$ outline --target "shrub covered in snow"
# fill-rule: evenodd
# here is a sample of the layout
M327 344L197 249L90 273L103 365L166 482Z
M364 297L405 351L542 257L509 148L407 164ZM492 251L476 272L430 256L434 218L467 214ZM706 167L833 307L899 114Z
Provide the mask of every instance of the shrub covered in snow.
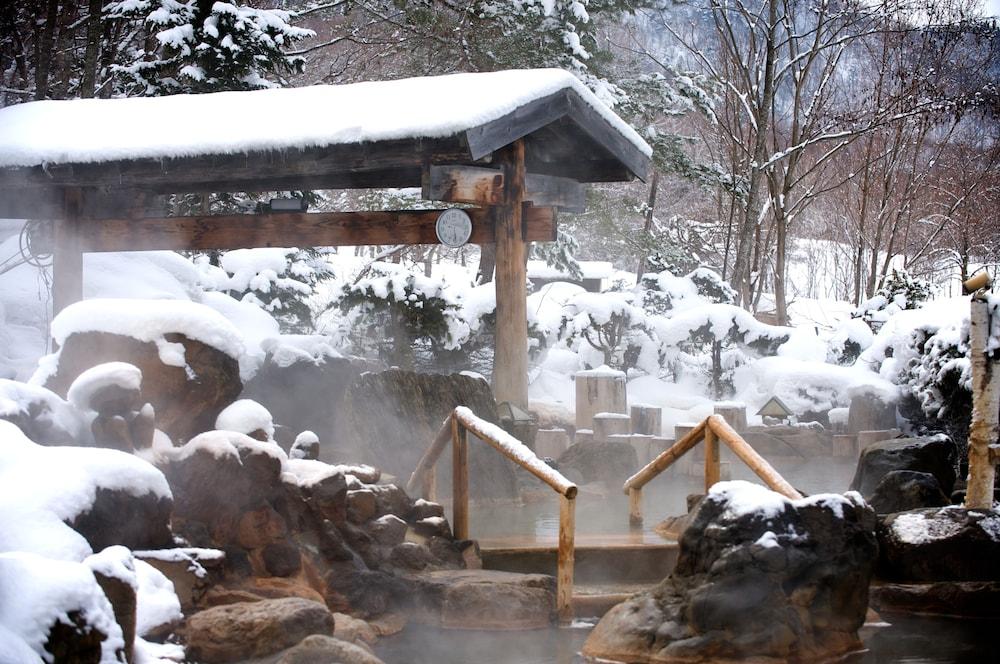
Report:
M633 304L634 293L610 292L600 293L581 292L570 299L564 306L558 334L569 346L583 355L585 364L590 368L605 365L623 370L638 366L647 371L655 372L660 365L658 345L649 325L646 312ZM588 349L596 351L599 355L587 361Z
M352 283L345 284L337 304L342 316L339 322L339 332L355 353L379 358L393 365L412 369L419 350L435 358L445 351L457 349L469 333L469 325L462 319L460 301L455 291L439 278L429 277L396 264L377 263L372 266L370 275Z
M852 314L853 317L862 319L877 330L890 316L899 311L918 308L929 299L932 293L932 285L928 281L910 276L906 270L899 270L893 269L891 274L887 277L882 287L870 298L859 305Z

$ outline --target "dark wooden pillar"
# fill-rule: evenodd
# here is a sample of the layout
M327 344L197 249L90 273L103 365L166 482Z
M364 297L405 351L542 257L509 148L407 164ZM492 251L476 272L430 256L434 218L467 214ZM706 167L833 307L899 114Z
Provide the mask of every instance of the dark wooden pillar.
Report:
M82 193L80 189L73 188L65 190L63 218L54 223L53 264L53 317L70 304L83 300L83 286L82 279L83 273L82 254L80 242L80 222L82 203Z
M496 216L495 234L496 242L496 332L493 381L497 401L508 401L523 408L527 408L528 394L527 312L526 303L526 246L523 233L523 209L525 174L524 144L520 139L501 151L499 156L504 175L504 192L503 204L494 208Z

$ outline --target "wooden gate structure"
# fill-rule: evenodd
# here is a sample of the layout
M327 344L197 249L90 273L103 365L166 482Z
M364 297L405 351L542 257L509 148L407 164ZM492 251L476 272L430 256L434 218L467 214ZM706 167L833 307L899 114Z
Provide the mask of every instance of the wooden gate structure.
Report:
M645 179L649 165L649 145L573 77L557 69L456 75L348 85L151 98L30 102L0 110L0 218L53 220L53 298L55 312L82 298L83 252L181 250L437 243L435 225L439 211L290 212L167 217L157 204L166 194L421 187L424 199L471 205L472 244L496 243L496 335L494 389L498 400L527 406L527 333L525 256L527 242L555 240L557 211L584 209L584 183Z

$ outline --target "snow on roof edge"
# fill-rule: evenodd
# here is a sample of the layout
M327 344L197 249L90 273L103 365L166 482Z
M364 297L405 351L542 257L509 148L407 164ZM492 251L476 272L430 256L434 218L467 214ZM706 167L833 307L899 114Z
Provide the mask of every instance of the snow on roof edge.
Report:
M648 158L652 150L639 134L570 73L556 68L478 73L465 73L341 85L184 95L106 99L51 100L20 104L0 109L0 168L76 163L99 163L130 159L158 159L336 145L409 138L445 138L498 119L535 100L569 88ZM399 107L398 100L419 95L434 102ZM292 108L297 122L276 123L274 119L285 117ZM218 122L177 122L184 118L218 118Z

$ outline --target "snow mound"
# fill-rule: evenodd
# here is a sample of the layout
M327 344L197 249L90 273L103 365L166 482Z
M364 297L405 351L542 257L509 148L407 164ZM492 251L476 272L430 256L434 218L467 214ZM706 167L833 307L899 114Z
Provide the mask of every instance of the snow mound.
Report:
M92 367L81 373L73 382L67 392L67 400L79 410L91 410L90 401L94 394L103 389L110 386L117 386L129 391L139 391L141 387L142 374L140 369L131 364L122 362L109 362Z
M51 325L52 338L61 347L73 333L100 332L131 337L143 342L151 342L157 345L161 361L170 366L186 366L183 345L165 340L165 334L178 333L212 347L238 360L244 353L243 336L227 319L209 307L189 301L169 300L108 299L91 299L72 304L57 315ZM39 382L36 375L32 382Z
M110 449L39 446L31 441L14 425L0 420L0 551L23 551L65 560L79 561L93 553L85 538L65 524L91 509L99 488L127 493L137 497L152 494L159 498L173 498L166 480L160 471L138 457Z
M107 637L101 644L101 664L120 664L115 653L125 646L121 629L115 620L113 609L88 566L77 562L47 559L35 554L22 552L0 553L0 587L4 588L0 607L0 661L12 664L31 664L52 661L52 655L44 649L51 626L57 622L71 624L69 613L77 612L87 625L104 633Z
M259 430L267 433L268 439L272 439L275 430L271 413L261 404L251 399L241 399L234 402L221 411L217 417L215 425L217 429L236 432L248 435Z

